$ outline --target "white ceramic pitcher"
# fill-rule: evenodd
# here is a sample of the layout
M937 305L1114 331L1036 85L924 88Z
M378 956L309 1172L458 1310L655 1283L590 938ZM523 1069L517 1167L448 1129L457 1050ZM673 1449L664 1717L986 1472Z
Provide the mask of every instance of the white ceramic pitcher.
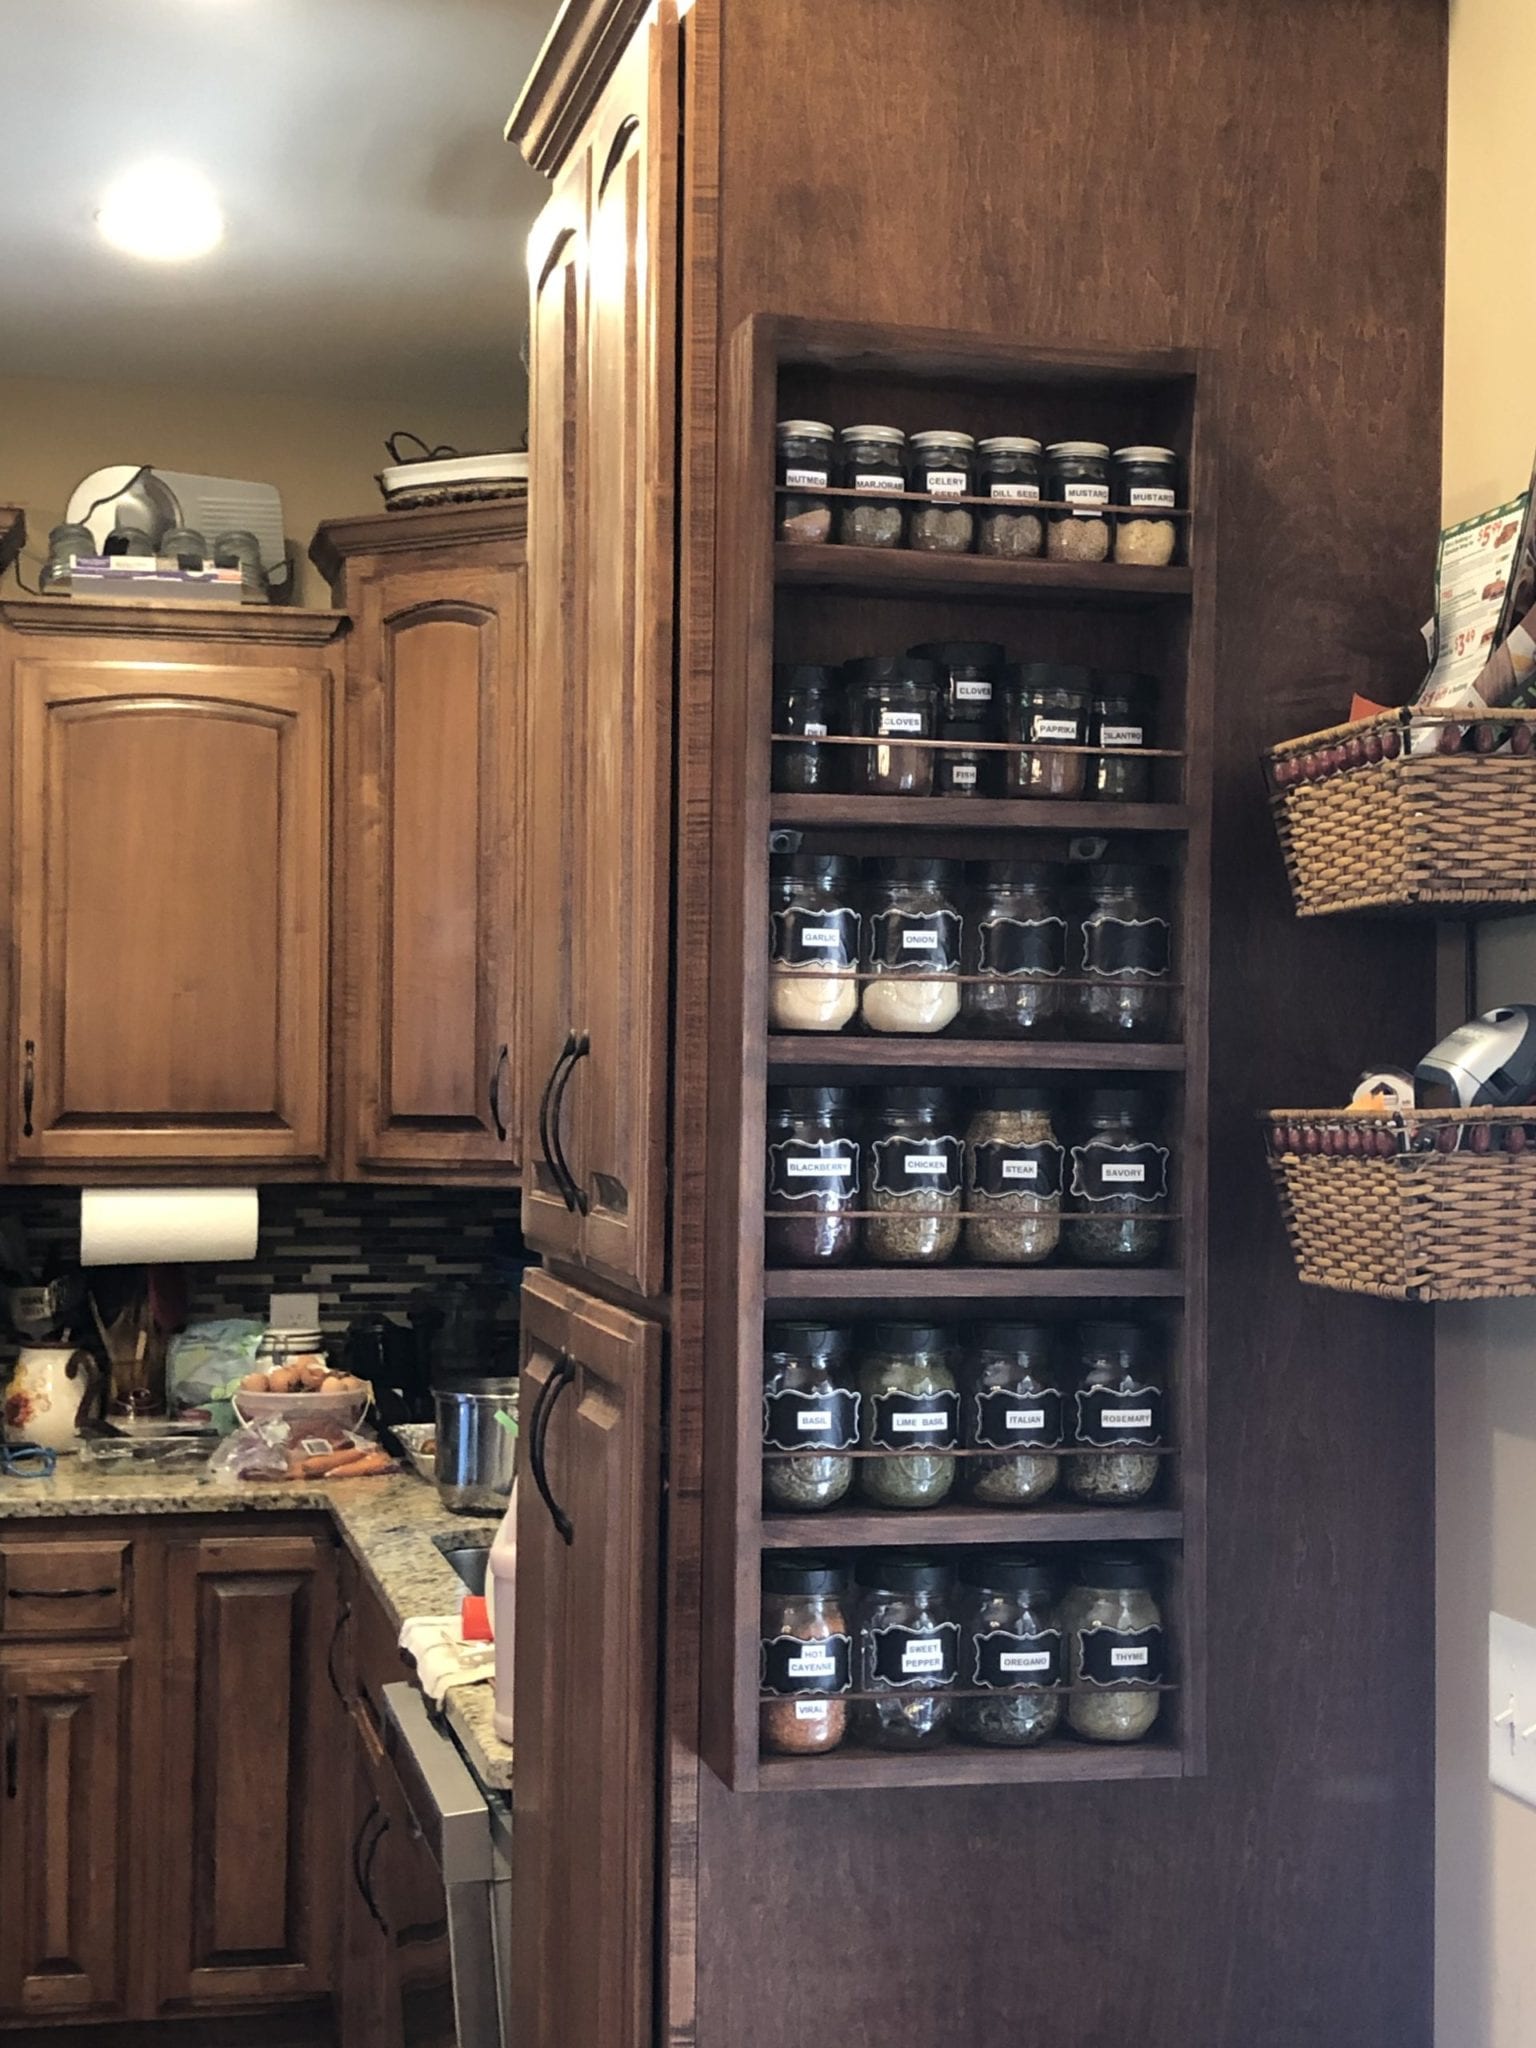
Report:
M80 1412L93 1396L99 1372L90 1352L66 1345L23 1347L4 1391L3 1410L6 1434L13 1441L29 1441L59 1452L74 1448Z

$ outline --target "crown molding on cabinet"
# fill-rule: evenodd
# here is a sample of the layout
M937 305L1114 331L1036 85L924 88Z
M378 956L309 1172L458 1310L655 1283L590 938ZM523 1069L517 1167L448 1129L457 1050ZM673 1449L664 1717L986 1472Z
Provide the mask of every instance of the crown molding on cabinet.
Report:
M344 612L273 606L244 606L139 600L70 598L0 599L0 622L14 631L144 640L169 639L220 643L322 645L337 637L351 623Z
M323 577L333 584L347 559L360 555L392 555L443 545L525 540L527 531L527 498L521 496L434 506L408 511L388 511L321 522L309 547L309 559Z
M633 33L655 0L565 0L517 101L504 132L534 169L550 177L556 172L586 122L601 89Z

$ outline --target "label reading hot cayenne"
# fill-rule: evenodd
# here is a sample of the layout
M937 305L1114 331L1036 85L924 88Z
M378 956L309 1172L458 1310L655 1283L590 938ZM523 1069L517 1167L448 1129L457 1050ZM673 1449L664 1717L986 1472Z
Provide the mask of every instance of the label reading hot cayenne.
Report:
M760 1690L780 1696L839 1693L849 1689L851 1682L851 1638L841 1633L809 1641L786 1634L762 1641L760 1659Z

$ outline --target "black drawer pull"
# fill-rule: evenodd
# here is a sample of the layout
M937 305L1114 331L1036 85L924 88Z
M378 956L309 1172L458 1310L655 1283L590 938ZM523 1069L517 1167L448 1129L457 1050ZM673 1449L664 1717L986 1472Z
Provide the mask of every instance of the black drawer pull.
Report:
M556 1157L559 1173L565 1187L567 1206L584 1217L590 1212L590 1197L577 1183L566 1159L560 1134L560 1116L566 1089L579 1061L591 1052L590 1035L573 1033L568 1043L565 1069L555 1087L549 1115L550 1138Z
M7 1602L25 1599L64 1600L113 1598L121 1589L116 1585L93 1588L41 1588L9 1587L4 1595Z
M536 1487L562 1540L569 1546L573 1541L573 1525L569 1516L554 1498L548 1480L545 1458L547 1435L555 1407L562 1393L575 1377L576 1366L567 1354L561 1353L554 1371L541 1389L535 1403L529 1439L529 1465Z
M507 1142L508 1131L500 1111L501 1081L509 1060L509 1046L503 1042L493 1064L489 1085L489 1109L498 1142Z

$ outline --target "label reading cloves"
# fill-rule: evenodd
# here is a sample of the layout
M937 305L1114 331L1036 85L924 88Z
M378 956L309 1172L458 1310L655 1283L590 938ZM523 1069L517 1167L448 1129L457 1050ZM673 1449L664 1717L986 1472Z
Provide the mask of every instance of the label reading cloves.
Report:
M860 918L852 908L809 910L792 907L772 912L771 957L775 963L791 966L819 964L829 967L853 967L858 957Z
M1063 1636L1059 1629L1037 1631L986 1630L971 1637L972 1667L970 1683L978 1689L997 1690L1058 1687L1063 1677Z
M958 1674L959 1623L946 1622L915 1628L895 1624L868 1631L869 1684L872 1689L953 1684Z
M870 1448L897 1451L947 1450L958 1447L959 1395L954 1391L921 1396L895 1392L873 1396Z
M830 1694L847 1691L851 1684L851 1637L842 1633L811 1640L783 1634L762 1641L760 1659L760 1690L783 1697L812 1694Z
M851 1389L831 1388L815 1394L787 1390L764 1395L763 1441L765 1448L784 1451L811 1449L841 1451L857 1448L859 1395Z
M1091 1686L1124 1688L1153 1686L1162 1682L1164 1671L1164 1634L1160 1626L1137 1631L1122 1631L1096 1627L1079 1631L1079 1662L1081 1682Z

